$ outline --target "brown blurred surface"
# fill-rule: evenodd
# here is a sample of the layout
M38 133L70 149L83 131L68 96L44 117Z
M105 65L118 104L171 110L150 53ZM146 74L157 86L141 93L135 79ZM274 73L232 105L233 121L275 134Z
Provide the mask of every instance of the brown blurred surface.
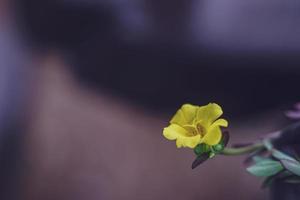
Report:
M53 199L74 200L87 199L91 200L106 199L200 199L241 199L246 200L265 199L268 191L260 189L261 180L246 173L242 162L244 157L216 157L195 170L191 170L190 165L194 158L192 151L187 149L176 149L175 143L165 140L162 136L162 128L166 126L170 116L158 116L152 115L119 99L115 99L104 92L96 93L79 85L61 60L52 56L41 63L43 67L37 69L35 97L32 103L32 114L28 137L26 141L26 157L28 164L26 171L25 191L27 200ZM231 122L232 142L250 141L258 137L262 134L274 130L274 122L267 121L264 115L264 121L260 118L242 123Z
M7 10L7 1L5 0L0 0L0 16L1 18L0 19L5 16L5 14Z

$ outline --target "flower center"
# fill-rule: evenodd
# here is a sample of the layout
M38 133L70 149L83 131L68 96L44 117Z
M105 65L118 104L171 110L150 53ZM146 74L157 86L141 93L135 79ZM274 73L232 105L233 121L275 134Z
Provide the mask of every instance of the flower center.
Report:
M183 127L187 130L191 137L192 136L201 135L202 137L206 134L206 130L204 126L199 123L195 126L196 125L186 125Z
M190 135L191 136L196 136L198 133L197 129L195 129L197 128L191 125L186 125L188 126L184 126L184 127L188 132Z
M199 135L204 136L206 134L206 130L204 126L202 126L199 122L196 126L196 127L198 134L201 134Z

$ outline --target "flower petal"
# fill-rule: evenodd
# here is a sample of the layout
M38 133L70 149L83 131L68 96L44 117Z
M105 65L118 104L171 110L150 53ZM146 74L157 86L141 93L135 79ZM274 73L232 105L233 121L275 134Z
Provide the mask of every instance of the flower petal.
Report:
M179 137L188 137L189 135L188 131L180 126L176 124L171 124L171 125L165 128L164 127L163 133L164 137L170 140L174 140L178 138Z
M201 136L199 135L194 136L190 136L190 133L185 129L176 124L171 124L171 125L164 129L163 133L164 137L165 137L170 140L177 140L176 143L176 144L178 148L182 147L186 147L193 148L198 144L201 138Z
M170 123L174 123L182 126L185 125L192 124L194 119L195 119L197 111L199 107L189 104L184 104L177 112L174 116L170 122Z
M216 120L215 122L213 122L212 126L218 126L227 127L228 125L228 121L224 119L220 119Z
M187 137L178 137L176 141L177 148L184 147L194 148L199 144L201 137L200 135L195 135L197 136Z
M219 143L222 137L222 135L220 127L216 125L217 126L213 126L209 127L209 129L207 133L203 138L201 141L203 143L210 145L215 145Z
M222 109L218 104L214 103L209 103L208 105L199 107L197 114L197 118L196 120L197 122L201 121L202 123L203 124L207 127L213 123L216 119L220 117L223 113Z

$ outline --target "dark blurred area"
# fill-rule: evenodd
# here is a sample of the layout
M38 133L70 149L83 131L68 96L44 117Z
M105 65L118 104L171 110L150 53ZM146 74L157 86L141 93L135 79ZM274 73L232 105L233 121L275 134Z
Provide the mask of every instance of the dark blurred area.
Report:
M225 3L220 0L79 0L18 0L10 1L0 0L0 145L1 152L0 159L0 199L162 199L167 197L193 199L219 199L218 194L210 193L214 184L209 181L204 187L207 192L202 194L195 186L197 179L194 173L186 172L184 164L190 157L181 160L184 154L177 156L175 151L162 142L161 130L173 112L182 104L187 102L200 105L215 101L223 106L227 117L238 124L235 128L237 141L256 137L265 132L273 131L286 123L280 112L299 100L300 56L299 13L300 3L292 0L245 1L231 0ZM205 167L208 173L204 179L217 178L212 169L218 169L218 175L224 178L220 183L220 195L228 195L222 199L265 199L265 193L261 192L255 195L251 192L259 189L257 182L242 171L235 177L222 175L222 171L238 165L238 161L224 165L224 169L218 168L222 160L212 163L212 168ZM113 158L118 149L102 144L104 140L117 142L129 158L118 157L121 161ZM246 192L234 193L229 183L235 183L236 187L249 187ZM181 194L174 194L182 183L193 182L193 187L183 186ZM143 151L134 148L136 143L144 144L148 149L138 145ZM160 151L164 152L161 159L166 161L156 165L159 161ZM118 185L116 193L110 192L113 185ZM167 173L162 173L174 165L178 166ZM118 165L124 166L124 176ZM160 174L163 180L150 174ZM135 177L131 181L126 182L131 176ZM175 175L178 169L182 175ZM158 145L157 149L152 149L153 145Z
M192 37L192 29L187 27L191 23L192 9L198 2L190 1L166 1L158 2L149 0L144 2L140 12L147 16L146 26L153 28L145 34L146 30L136 34L136 39L127 39L134 30L125 31L127 25L130 30L130 21L121 25L123 16L119 16L116 6L119 2L91 1L48 1L20 0L19 9L22 18L21 22L35 46L43 49L56 48L62 50L70 59L75 73L81 81L97 88L108 88L116 94L121 95L156 110L172 110L183 102L204 103L214 99L232 111L232 114L248 114L290 104L298 100L297 87L299 72L298 66L300 61L298 51L292 51L286 48L274 48L270 47L259 49L236 49L230 46L218 49L207 45L202 45L196 37ZM129 10L134 1L129 1L120 9ZM283 35L274 41L280 43L285 40L292 41ZM204 0L196 12L202 12L206 4ZM275 16L270 23L276 23L276 20L284 20L279 17ZM272 34L266 25L264 32ZM284 19L286 11L276 10L282 13ZM240 24L235 24L237 30L244 34L238 28ZM296 43L299 39L297 35L294 39ZM248 21L255 20L254 15ZM298 21L298 18L292 18L290 20ZM249 40L253 40L249 32ZM233 2L231 6L236 6ZM291 22L291 32L293 27Z

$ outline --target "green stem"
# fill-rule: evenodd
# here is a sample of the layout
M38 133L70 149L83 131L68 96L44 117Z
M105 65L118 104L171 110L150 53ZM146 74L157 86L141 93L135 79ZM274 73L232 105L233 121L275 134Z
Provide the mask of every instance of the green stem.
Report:
M225 148L221 153L221 154L226 155L239 155L248 154L261 149L265 147L264 146L262 143L257 143L249 146L237 148Z

